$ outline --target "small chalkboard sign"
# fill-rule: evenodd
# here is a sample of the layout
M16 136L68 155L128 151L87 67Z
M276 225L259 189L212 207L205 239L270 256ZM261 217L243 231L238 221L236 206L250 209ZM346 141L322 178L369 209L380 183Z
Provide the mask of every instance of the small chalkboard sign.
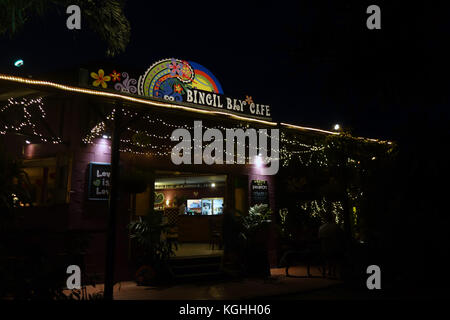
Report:
M265 180L252 180L251 183L251 204L252 206L258 204L265 204L269 205L269 197L268 182Z
M110 179L111 173L111 165L108 163L100 163L91 162L89 165L89 171L88 194L88 200L108 200L109 198Z

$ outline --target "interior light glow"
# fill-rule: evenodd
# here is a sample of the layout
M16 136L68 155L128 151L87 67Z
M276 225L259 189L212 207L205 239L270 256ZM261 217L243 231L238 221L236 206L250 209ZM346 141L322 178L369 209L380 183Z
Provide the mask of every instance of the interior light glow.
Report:
M263 164L263 160L260 154L259 155L255 157L255 163L256 167L260 168L260 166L261 168Z

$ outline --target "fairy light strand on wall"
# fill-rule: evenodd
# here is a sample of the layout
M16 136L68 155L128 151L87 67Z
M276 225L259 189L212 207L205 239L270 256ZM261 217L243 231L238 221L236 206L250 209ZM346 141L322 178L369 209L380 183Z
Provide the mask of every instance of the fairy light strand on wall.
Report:
M44 143L49 142L55 144L61 143L62 141L60 137L48 137L39 132L38 131L37 126L34 120L34 114L44 120L46 117L46 113L44 109L44 104L42 96L37 98L30 99L24 98L18 99L10 98L4 106L0 108L0 113L3 119L8 118L8 113L11 113L13 118L21 123L8 124L3 123L3 127L0 130L0 134L4 135L10 133L29 135ZM17 116L21 113L21 119L17 120Z

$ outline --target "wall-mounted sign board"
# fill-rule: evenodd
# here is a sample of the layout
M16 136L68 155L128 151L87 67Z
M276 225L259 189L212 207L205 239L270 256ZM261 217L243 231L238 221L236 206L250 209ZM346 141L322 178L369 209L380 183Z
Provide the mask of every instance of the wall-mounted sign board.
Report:
M108 163L102 163L90 162L88 170L89 174L88 185L88 200L108 200L109 198L110 179L111 173L111 165Z
M252 180L251 183L251 206L253 206L257 204L265 204L269 205L269 195L268 182L265 180Z

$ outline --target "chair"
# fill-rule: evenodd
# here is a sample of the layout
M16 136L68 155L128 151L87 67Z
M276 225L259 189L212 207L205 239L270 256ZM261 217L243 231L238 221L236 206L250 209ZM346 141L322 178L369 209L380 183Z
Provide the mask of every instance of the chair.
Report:
M280 260L279 266L285 267L285 272L287 277L304 277L302 276L294 276L289 273L289 269L294 266L305 265L306 267L306 277L313 277L310 271L312 266L317 266L322 273L323 260L321 253L320 242L314 239L295 243L290 249L285 252Z
M214 217L215 218L210 218L209 222L210 230L210 247L213 251L216 244L221 250L222 248L222 219Z
M172 225L172 226L166 236L167 239L174 240L178 239L178 228L179 212L178 208L174 207L169 207L171 208L164 208L164 216L167 220L168 224Z

